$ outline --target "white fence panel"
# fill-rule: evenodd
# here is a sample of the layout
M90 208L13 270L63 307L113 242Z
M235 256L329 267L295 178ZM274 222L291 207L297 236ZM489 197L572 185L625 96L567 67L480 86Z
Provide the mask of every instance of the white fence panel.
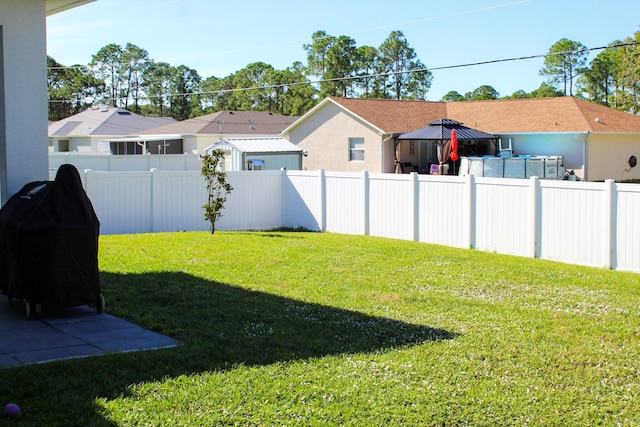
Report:
M136 155L109 155L110 163L109 165L110 171L147 171L151 169L149 159L150 161L150 156Z
M152 213L151 204L151 186L152 174L148 172L98 172L90 171L81 173L86 186L85 190L92 203L101 224L100 230L101 234L126 234L153 232L151 224Z
M494 178L478 178L476 179L475 200L475 239L474 248L482 250L520 256L529 256L532 252L533 239L531 230L528 226L529 211L533 208L531 205L530 180Z
M67 155L65 154L49 153L48 166L49 164L49 171L57 171L58 168L62 165L67 163Z
M419 241L426 243L438 244L455 247L469 247L469 204L465 197L465 187L468 181L465 177L420 175L418 192L419 208L418 218L419 230Z
M367 234L464 248L468 247L505 254L540 258L575 264L612 268L620 270L640 272L640 221L636 218L640 208L640 185L630 184L572 182L531 179L508 179L466 176L394 175L359 173L279 171L228 171L228 181L235 188L228 197L222 216L215 226L220 230L264 230L287 226L349 234ZM102 234L117 234L188 230L209 230L209 223L204 220L205 182L199 171L156 171L145 172L118 172L80 171L83 184L100 220ZM48 179L55 179L56 170L50 169Z
M202 167L202 160L199 155L186 153L184 154L150 155L147 155L148 159L148 167L149 169L153 168L164 171L196 171L200 172ZM138 157L136 156L125 156L128 157Z
M604 259L603 252L609 245L604 227L603 211L605 206L604 193L604 183L540 181L541 190L540 209L540 258L566 262L574 264L605 267L608 261Z
M54 153L49 153L49 169L56 170L63 164L72 164L80 171L87 169L98 171L148 171L151 169L170 171L200 171L202 166L202 161L199 155L187 153L183 154L174 154L160 155L156 154L140 155L122 155L75 153L76 152L63 153L56 152Z
M276 171L233 171L227 172L227 181L234 189L228 196L222 216L216 224L216 229L225 230L255 230L280 228L283 224L283 171Z
M204 210L203 206L207 201L207 194L204 179L200 172L162 171L155 171L153 175L153 195L152 199L153 209L152 227L154 232L165 231L210 230L210 223L204 219Z
M413 240L414 212L415 213L413 191L414 191L412 175L375 174L371 174L369 185L369 235L408 240Z
M80 171L87 169L99 171L109 171L110 156L105 154L95 154L91 155L87 154L75 153L49 153L49 169L55 171L63 164L72 164Z
M617 194L616 206L614 217L617 226L614 232L615 243L614 245L616 257L612 267L618 269L636 272L640 272L640 193L638 184L616 184Z
M326 172L326 231L347 234L364 234L365 227L364 222L365 215L364 208L364 181L362 173L348 173Z
M321 180L324 176L316 173L310 174L306 172L292 171L287 171L285 179L285 213L284 226L293 227L303 227L310 230L319 231L322 227L322 213L323 198Z

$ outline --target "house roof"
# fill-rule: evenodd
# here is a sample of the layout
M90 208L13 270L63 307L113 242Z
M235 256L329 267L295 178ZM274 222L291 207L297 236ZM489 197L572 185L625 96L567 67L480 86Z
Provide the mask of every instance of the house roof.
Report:
M109 107L96 107L59 121L49 123L48 130L49 137L80 136L109 136L130 135L171 122L175 122L175 120L170 118L155 118L142 116L121 108Z
M303 150L296 145L281 137L264 137L262 138L228 138L220 140L206 149L205 152L208 152L214 148L229 146L236 149L241 152L250 153L267 153L290 152L302 152Z
M627 132L640 133L640 117L587 101L572 97L541 98L477 101L443 102L363 99L331 97L325 99L315 108L300 118L298 122L286 129L284 133L288 132L312 114L314 110L330 103L337 105L386 134L410 132L428 126L430 122L444 118L452 119L462 123L466 126L492 134L522 133L573 132L609 133L623 133Z
M329 100L345 108L373 125L386 133L402 133L411 131L426 126L433 121L442 118L447 117L446 110L446 103L442 102L409 101L403 100L386 100L330 97Z
M591 102L573 97L557 97L551 98L453 102L447 103L447 112L449 117L463 122L468 126L492 133L575 132L608 133L640 132L640 117Z
M278 135L287 127L296 121L299 117L291 116L287 116L268 112L252 111L235 111L225 110L159 127L149 130L148 133L174 134L191 135L199 134L212 135L243 135L255 133L257 135Z
M95 1L96 0L46 0L45 4L47 16L49 16L75 7Z

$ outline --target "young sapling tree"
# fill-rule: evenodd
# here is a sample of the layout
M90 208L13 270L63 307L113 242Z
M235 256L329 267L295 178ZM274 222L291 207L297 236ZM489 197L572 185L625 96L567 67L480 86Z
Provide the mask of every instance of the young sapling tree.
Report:
M224 151L221 149L215 149L209 153L203 156L203 164L201 172L205 179L208 196L208 202L203 206L205 220L209 221L211 225L211 234L214 234L216 221L222 216L222 210L227 200L227 196L234 188L226 181L227 175L223 168L224 156Z

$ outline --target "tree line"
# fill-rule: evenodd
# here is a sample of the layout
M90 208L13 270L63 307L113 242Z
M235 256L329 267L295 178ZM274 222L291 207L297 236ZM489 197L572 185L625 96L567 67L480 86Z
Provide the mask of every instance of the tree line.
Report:
M87 65L64 66L48 56L49 120L58 120L81 112L95 104L108 104L148 116L167 116L182 120L221 110L243 110L266 111L287 115L302 115L326 96L336 96L387 99L425 100L434 76L421 61L401 31L392 31L379 47L358 46L353 38L346 36L332 36L323 31L315 31L309 44L302 45L306 55L306 64L296 60L290 67L279 70L263 62L255 62L225 77L201 77L196 70L183 65L175 66L151 59L147 51L130 43L123 47L117 44L110 44L100 49ZM614 41L587 65L589 50L581 43L563 38L551 46L539 74L547 80L531 93L520 90L504 98L577 96L618 109L637 113L640 109L640 31L622 41ZM463 95L453 89L443 97L443 101L497 99L501 96L491 85L483 85Z

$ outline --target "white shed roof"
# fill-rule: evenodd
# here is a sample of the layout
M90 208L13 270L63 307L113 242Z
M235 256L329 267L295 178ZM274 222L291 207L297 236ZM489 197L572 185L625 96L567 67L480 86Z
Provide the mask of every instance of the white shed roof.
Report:
M229 138L220 140L206 149L205 152L208 152L216 148L222 148L231 147L241 152L250 153L261 153L302 152L303 150L296 145L281 137L265 137L261 138Z

